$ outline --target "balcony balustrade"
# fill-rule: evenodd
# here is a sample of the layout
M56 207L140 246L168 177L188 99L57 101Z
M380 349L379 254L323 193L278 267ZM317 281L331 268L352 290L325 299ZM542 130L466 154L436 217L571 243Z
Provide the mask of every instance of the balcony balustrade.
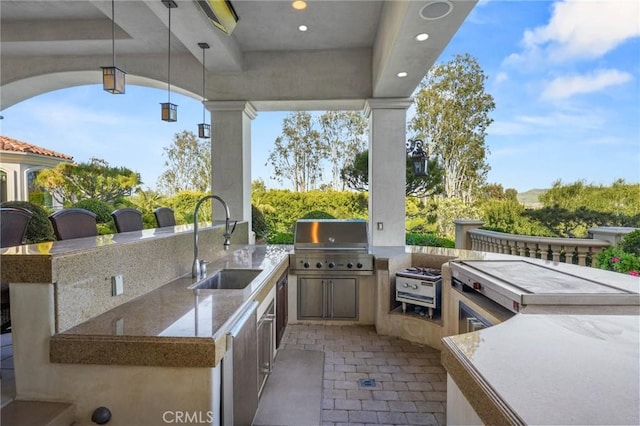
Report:
M484 223L476 220L456 220L456 247L470 250L505 254L550 260L556 262L562 262L584 266L596 266L592 259L606 248L619 242L621 236L634 230L636 228L613 228L605 227L593 228L589 230L591 238L567 238L541 237L511 234L494 231L479 229Z

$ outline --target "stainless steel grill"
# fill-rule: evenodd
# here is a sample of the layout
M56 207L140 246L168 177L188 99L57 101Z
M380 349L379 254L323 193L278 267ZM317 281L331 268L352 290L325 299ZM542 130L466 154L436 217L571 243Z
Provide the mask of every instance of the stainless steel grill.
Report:
M549 266L544 266L521 260L498 260L488 261L456 260L450 262L454 285L461 286L462 291L474 291L483 295L516 314L526 305L638 305L638 294L633 292L607 284L567 273Z
M322 220L300 220L296 222L294 242L294 253L290 255L290 269L292 274L303 275L373 275L373 255L369 253L369 239L367 222L363 220Z

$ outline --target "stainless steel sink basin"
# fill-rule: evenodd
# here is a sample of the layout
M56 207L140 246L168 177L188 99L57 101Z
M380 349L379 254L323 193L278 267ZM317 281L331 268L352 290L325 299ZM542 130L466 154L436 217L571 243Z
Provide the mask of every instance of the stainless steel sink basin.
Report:
M206 278L196 283L189 287L191 289L210 289L214 290L218 289L237 290L243 289L249 285L263 270L249 269L221 269L213 275Z

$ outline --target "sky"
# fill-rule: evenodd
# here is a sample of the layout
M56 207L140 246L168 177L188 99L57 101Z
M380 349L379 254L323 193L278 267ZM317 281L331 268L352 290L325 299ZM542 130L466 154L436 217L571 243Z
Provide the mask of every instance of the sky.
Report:
M494 97L496 108L489 114L493 120L485 140L489 153L486 160L491 169L486 180L522 192L536 188L549 188L558 180L567 183L579 181L597 185L610 185L619 178L631 183L640 183L640 0L564 0L560 1L480 0L439 58L438 63L450 61L455 55L468 53L475 57L487 76L485 91ZM189 130L197 134L197 124L202 122L202 105L199 100L172 93L171 102L179 105L177 123L160 121L160 103L168 101L166 91L127 84L126 95L111 95L103 91L100 83L49 92L18 103L1 112L0 134L72 156L76 162L87 162L93 157L105 160L113 167L126 167L140 173L144 188L155 189L157 179L164 170L164 149L170 146L176 133ZM252 124L252 180L262 179L268 188L290 188L289 183L272 180L273 167L266 162L275 140L281 133L286 112L259 112ZM413 115L410 108L406 121Z

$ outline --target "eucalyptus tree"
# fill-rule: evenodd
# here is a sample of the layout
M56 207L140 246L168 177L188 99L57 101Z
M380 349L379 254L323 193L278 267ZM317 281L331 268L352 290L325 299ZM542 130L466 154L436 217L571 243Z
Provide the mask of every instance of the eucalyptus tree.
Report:
M441 194L443 178L442 169L434 157L427 160L427 176L416 176L413 169L413 164L410 158L407 157L405 166L406 176L406 183L405 192L407 196L424 197ZM341 178L349 188L358 191L368 191L369 186L368 183L368 150L364 150L357 153L341 170Z
M176 133L171 145L163 148L165 159L163 172L157 180L157 186L159 190L168 195L174 195L181 191L197 191L206 193L210 191L211 185L211 146L208 139L199 139L193 132L184 130L180 133Z
M321 136L328 148L332 174L331 187L337 190L344 190L346 182L342 178L341 171L356 155L359 152L366 149L366 137L368 129L367 122L362 111L327 111L318 118L321 130Z
M409 128L415 132L417 136L426 142L429 156L435 158L443 170L443 185L445 197L461 198L465 201L472 201L476 195L476 191L485 183L487 174L490 168L486 160L488 149L485 144L486 130L493 120L488 115L495 107L493 97L485 91L484 83L487 78L476 59L468 54L455 56L451 61L432 67L420 84L414 101L416 109L415 115L409 123Z
M315 188L322 178L322 162L328 157L328 149L314 125L311 114L304 111L298 111L286 117L283 121L282 135L276 138L273 149L269 154L268 161L274 168L274 177L281 183L285 180L291 181L294 191L304 192Z

